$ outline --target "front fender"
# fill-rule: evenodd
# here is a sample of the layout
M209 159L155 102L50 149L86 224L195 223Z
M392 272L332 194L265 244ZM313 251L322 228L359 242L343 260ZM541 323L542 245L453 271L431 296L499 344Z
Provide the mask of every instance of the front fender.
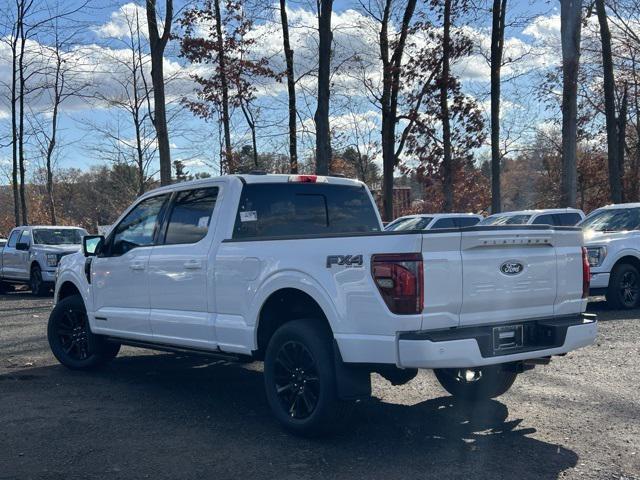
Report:
M84 255L78 254L74 254L63 257L63 259L58 267L54 297L56 304L59 300L60 290L63 285L68 282L72 283L80 293L83 299L87 312L93 312L93 298L91 294L91 286L88 282L84 272L85 260Z
M594 273L605 272L611 272L617 262L621 259L625 257L633 257L640 261L640 251L630 248L625 248L614 253L615 252L608 253L604 263L600 268L594 269Z

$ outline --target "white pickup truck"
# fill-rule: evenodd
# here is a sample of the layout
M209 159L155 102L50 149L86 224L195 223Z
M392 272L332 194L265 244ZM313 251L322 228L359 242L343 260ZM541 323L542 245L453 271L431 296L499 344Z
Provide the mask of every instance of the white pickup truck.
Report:
M6 243L0 250L0 294L10 289L15 285L25 284L29 286L34 296L40 296L51 292L54 285L57 266L63 256L80 251L82 247L82 237L88 234L84 229L74 227L54 226L20 226L12 230Z
M51 350L61 363L76 370L99 366L115 357L121 344L191 353L232 356L243 361L264 360L265 393L276 418L290 431L309 435L335 427L351 400L365 398L371 394L370 373L377 372L396 385L408 382L420 368L433 370L447 392L468 400L495 397L507 391L521 372L594 341L597 331L595 316L584 314L590 274L580 228L539 226L475 227L426 231L383 232L379 215L367 186L354 180L302 175L239 175L182 183L150 191L134 203L114 225L107 237L91 236L84 238L84 253L66 256L60 264L55 294L56 305L49 319L48 334Z
M628 203L605 206L592 212L580 225L583 229L585 242L591 269L591 295L606 295L607 302L612 308L629 309L640 306L640 203Z

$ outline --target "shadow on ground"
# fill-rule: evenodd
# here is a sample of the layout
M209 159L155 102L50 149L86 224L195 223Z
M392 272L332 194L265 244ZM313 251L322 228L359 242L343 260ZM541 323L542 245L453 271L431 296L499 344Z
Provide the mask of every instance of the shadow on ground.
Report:
M577 464L577 455L571 450L529 437L536 429L520 427L521 419L509 419L507 406L496 400L466 408L447 397L431 399L415 405L392 404L376 399L359 404L348 422L336 436L312 440L297 438L282 432L270 414L263 391L263 380L257 364L235 365L167 354L122 356L102 371L89 373L69 371L60 366L20 369L0 377L0 423L3 427L0 442L0 478L215 478L430 478L519 478L553 479Z

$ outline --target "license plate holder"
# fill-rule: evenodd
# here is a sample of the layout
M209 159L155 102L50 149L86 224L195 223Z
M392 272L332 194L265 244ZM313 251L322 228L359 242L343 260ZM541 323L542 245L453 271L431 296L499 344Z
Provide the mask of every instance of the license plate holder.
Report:
M493 343L494 351L499 351L510 350L520 348L523 346L524 332L523 325L506 325L506 326L493 327Z

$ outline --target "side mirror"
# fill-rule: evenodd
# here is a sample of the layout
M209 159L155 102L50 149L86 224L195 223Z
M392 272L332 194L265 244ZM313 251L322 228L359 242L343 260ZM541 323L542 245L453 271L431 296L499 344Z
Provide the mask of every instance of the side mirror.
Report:
M29 249L29 245L28 243L20 242L16 244L16 250L23 251L28 251Z
M87 257L99 255L102 251L102 247L104 246L105 237L101 235L89 235L83 237L83 252L86 258Z

